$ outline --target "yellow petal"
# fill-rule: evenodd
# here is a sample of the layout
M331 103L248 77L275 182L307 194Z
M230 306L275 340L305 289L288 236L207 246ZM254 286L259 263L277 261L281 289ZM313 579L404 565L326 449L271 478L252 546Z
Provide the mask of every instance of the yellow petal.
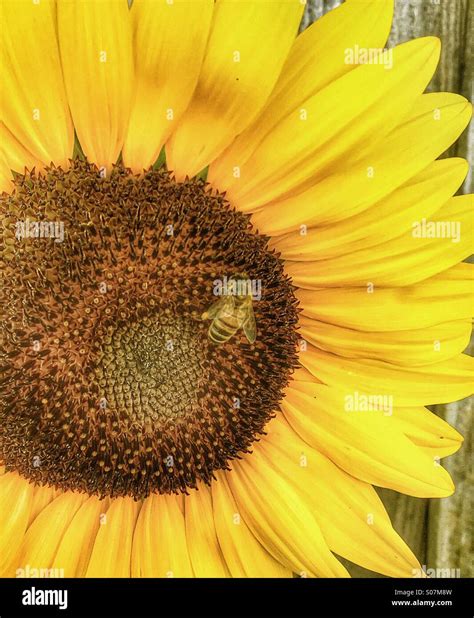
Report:
M10 168L7 163L3 149L0 149L0 193L3 192L10 193L14 187L12 173Z
M101 500L95 496L91 496L82 504L72 519L61 540L52 566L53 569L63 569L64 577L84 577L86 573L98 531L101 525L106 525L107 517L108 500Z
M299 290L295 293L302 306L304 314L312 318L349 328L370 331L388 331L418 329L449 321L471 317L474 295L474 268L470 264L462 263L442 273L415 285L402 288L373 288L370 284L363 288L335 288L319 290Z
M314 261L286 261L285 268L296 286L315 289L325 287L363 286L370 282L375 286L391 287L411 285L428 278L461 262L472 254L474 234L474 195L466 195L453 198L429 218L420 217L412 222L412 228L404 234L377 246L362 249L337 257Z
M21 543L17 566L24 569L29 565L30 569L50 569L60 542L69 524L74 516L86 499L85 495L68 491L61 494L42 510L28 529Z
M261 143L246 163L234 162L240 171L233 184L226 189L228 198L234 205L242 205L251 210L282 195L294 190L309 179L322 178L368 141L376 143L385 137L406 115L430 80L437 65L440 47L438 39L429 37L410 41L383 53L382 59L393 53L393 67L388 71L383 64L367 64L357 67L305 101L300 108L289 114Z
M133 539L132 560L132 577L193 577L187 546L184 517L179 506L179 498L174 495L162 495L152 494L144 502L138 518Z
M393 12L393 1L365 0L348 0L316 21L296 38L274 89L264 110L246 130L238 136L225 152L211 165L208 178L216 186L225 191L233 181L233 171L237 161L241 165L246 162L263 138L286 116L303 104L304 101L344 74L354 69L357 65L346 62L348 50L383 48L390 31Z
M211 493L208 487L201 484L198 490L193 490L185 500L185 512L186 532L189 554L195 577L229 577L229 572L218 541L213 516L213 509Z
M275 84L296 34L303 10L303 4L298 0L269 0L265 2L250 0L239 2L232 0L218 0L215 6L213 22L201 73L193 98L166 148L168 166L181 180L186 174L192 177L218 156L237 134L244 130L258 114L267 100Z
M262 455L258 444L253 452L242 460L233 462L231 472L226 476L238 508L250 530L265 548L280 562L301 576L334 577L348 577L348 573L330 551L320 529L313 511L292 483L276 472L273 465Z
M34 489L33 499L29 518L28 527L34 520L44 509L50 503L63 492L60 490L47 486L35 486Z
M297 381L308 382L312 383L314 382L318 382L317 378L310 373L305 367L301 366L292 374L291 379Z
M418 408L414 409L406 408L397 408L394 412L394 419L398 424L400 428L407 437L418 446L431 450L431 456L445 457L457 451L462 444L463 438L459 433L445 421L429 410L425 408Z
M423 170L450 146L462 132L471 119L472 107L464 98L457 95L444 93L433 93L420 96L409 116L380 144L375 147L364 157L348 165L342 165L318 183L309 178L298 194L268 205L252 217L253 222L263 233L272 235L298 228L302 223L307 224L325 225L346 219L366 210ZM248 212L266 203L263 199L253 204L249 201L239 204L239 209Z
M33 485L16 473L8 472L0 476L0 577L13 576L17 560L18 549L27 528L33 497Z
M181 494L176 496L177 503L180 510L183 515L184 515L185 511L185 494Z
M254 536L240 514L227 481L227 475L222 472L216 472L217 481L212 484L212 494L214 517L217 535L221 549L232 577L281 578L292 578L292 571L285 567L273 558Z
M61 57L68 100L77 135L83 151L89 160L102 167L109 167L116 162L122 147L131 107L132 91L134 85L131 23L127 0L102 0L98 3L85 0L58 0L58 29Z
M300 353L299 360L311 373L328 385L339 386L348 392L356 391L368 394L390 396L393 400L393 406L407 406L428 405L459 400L472 394L474 383L474 359L464 354L440 363L410 367L401 367L375 360L349 359L321 351L309 344L306 350Z
M344 472L326 457L303 442L279 415L268 424L268 434L259 445L269 462L290 482L296 487L314 513L325 539L332 551L370 570L394 577L411 577L415 571L421 568L412 552L392 527L388 516L374 489L369 485Z
M380 332L376 330L368 331L363 331L345 328L316 320L300 315L299 319L300 333L304 340L325 351L345 357L355 359L374 359L401 366L418 366L441 362L459 355L465 350L469 342L472 329L471 319L453 321L415 330L386 331Z
M390 33L393 14L393 0L382 2L378 0L346 0L344 4L329 12L317 20L298 37L293 45L271 98L270 103L279 102L278 109L273 110L281 115L276 121L283 117L285 108L289 110L296 108L299 103L347 72L352 70L358 65L348 62L347 50L357 45L361 48L383 48Z
M283 258L291 260L316 260L327 259L362 249L379 245L411 229L413 222L424 217L429 217L444 204L460 187L469 169L468 161L458 158L435 161L400 187L370 208L333 224L318 226L304 224L307 228L298 228L282 236L277 236L270 241L270 246L282 254ZM278 205L274 206L274 216L278 219ZM314 208L315 216L319 208Z
M197 82L208 37L214 5L213 0L176 0L171 3L166 0L135 0L130 13L134 22L134 44L136 77L135 88L135 97L123 150L123 163L138 173L156 161L163 145L181 117L190 100Z
M350 406L363 408L356 392L342 387L336 388L304 382L292 382L282 403L284 415L292 427L308 444L324 454L346 472L368 483L389 488L418 497L443 497L453 494L454 486L449 475L439 464L438 460L431 458L413 444L400 430L390 416L375 410L350 410Z
M8 96L2 96L1 111L2 120L21 145L34 157L47 164L53 162L58 165L66 166L73 152L74 133L65 93L56 32L56 6L54 0L43 0L39 2L22 1L19 6L18 0L2 0L0 18L2 25L1 61L2 87Z
M136 522L141 505L129 497L119 497L112 500L111 504L106 514L106 521L100 527L96 537L86 574L86 577L118 577L129 578L131 573L131 563L132 541Z
M32 168L41 169L43 166L42 162L31 154L15 137L2 121L0 121L0 142L3 153L9 169L19 173L24 173L25 167L31 170Z

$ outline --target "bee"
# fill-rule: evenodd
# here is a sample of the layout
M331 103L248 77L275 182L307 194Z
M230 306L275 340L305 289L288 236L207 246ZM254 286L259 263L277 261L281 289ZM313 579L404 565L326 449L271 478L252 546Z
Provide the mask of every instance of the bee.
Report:
M201 316L203 320L212 319L208 332L209 339L215 344L221 344L226 342L242 328L249 342L254 343L256 339L256 323L252 303L252 295L250 291L250 286L242 286L247 289L243 292L237 285L237 281L245 282L250 279L244 274L237 274L229 278L229 286L231 289L231 293L224 296L210 306Z

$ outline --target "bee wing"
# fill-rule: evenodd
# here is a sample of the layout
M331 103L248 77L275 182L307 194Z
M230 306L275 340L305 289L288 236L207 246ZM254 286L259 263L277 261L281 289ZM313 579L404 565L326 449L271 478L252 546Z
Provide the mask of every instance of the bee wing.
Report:
M247 315L243 323L242 327L245 334L247 338L250 343L255 343L257 331L256 326L256 321L252 305L250 302L248 309Z
M223 297L218 300L211 305L202 315L202 319L213 319L219 317L232 313L234 303L234 299L231 295L227 297Z

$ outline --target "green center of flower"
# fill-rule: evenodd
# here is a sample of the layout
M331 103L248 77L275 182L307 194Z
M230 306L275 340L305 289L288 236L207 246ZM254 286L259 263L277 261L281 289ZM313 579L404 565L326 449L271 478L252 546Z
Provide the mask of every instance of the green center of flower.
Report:
M192 407L198 408L199 403L196 399L198 388L206 380L204 360L202 354L203 323L196 325L192 322L171 314L170 308L166 308L162 313L116 328L111 327L109 333L102 338L104 342L95 372L98 383L104 394L102 405L126 410L129 419L151 425L153 422L164 421L168 418L177 419Z
M2 213L7 222L2 264L7 274L4 329L6 342L1 356L8 393L0 408L0 462L35 482L103 495L129 495L139 499L149 494L185 491L201 481L210 482L214 470L227 468L231 459L249 450L277 409L292 370L297 366L297 302L278 256L267 249L267 239L252 230L248 220L199 179L176 183L167 172L150 170L141 178L118 166L108 178L102 178L95 167L76 161L68 171L55 168L18 178L14 193L1 197ZM250 315L255 318L256 340L251 336Z

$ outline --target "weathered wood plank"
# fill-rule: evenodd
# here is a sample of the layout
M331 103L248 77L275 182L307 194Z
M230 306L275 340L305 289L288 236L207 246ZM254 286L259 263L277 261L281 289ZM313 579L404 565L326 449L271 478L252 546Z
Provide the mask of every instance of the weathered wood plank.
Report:
M395 527L417 555L422 563L433 568L460 568L462 577L472 577L471 553L472 525L469 520L472 495L472 462L473 400L436 407L436 412L457 428L465 437L465 444L461 452L443 462L452 475L457 487L457 493L448 499L427 501L402 495L386 490L378 490L391 516ZM388 43L389 47L416 37L431 35L438 36L442 42L442 52L439 67L429 87L430 91L449 91L459 93L472 100L472 91L474 80L474 53L472 37L467 36L474 26L474 3L469 0L395 0L395 11L392 29ZM308 0L301 28L305 28L329 10L340 4L342 0ZM447 154L465 157L470 161L474 161L474 122ZM356 577L369 577L374 575L362 568L348 565L352 575ZM472 168L461 192L472 192L474 180Z
M461 60L461 66L462 78L459 92L470 101L474 101L474 38L472 34L474 31L474 2L470 0L468 2L465 18L464 43L464 54ZM461 137L457 145L457 149L456 153L471 162L470 169L463 188L464 193L474 193L474 122L471 122L468 128Z
M472 490L474 479L472 459L474 436L474 398L467 399L440 407L439 413L464 436L464 443L462 449L455 455L444 460L443 465L450 473L456 484L456 493L449 498L429 502L428 511L428 525L427 566L433 568L454 570L460 569L456 576L473 578L474 574L472 559L474 523L472 515L473 509L473 494Z
M303 30L327 12L332 9L340 5L343 2L340 0L308 0L306 4L304 15L302 20L300 29Z

